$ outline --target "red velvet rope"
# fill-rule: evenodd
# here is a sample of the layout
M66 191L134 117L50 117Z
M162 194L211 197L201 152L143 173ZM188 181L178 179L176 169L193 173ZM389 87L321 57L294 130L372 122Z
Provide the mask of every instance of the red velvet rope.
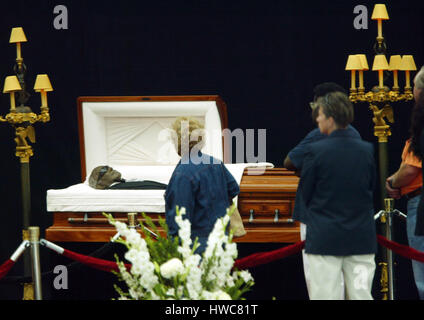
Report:
M9 259L0 266L0 279L2 279L11 269L14 265L15 263L16 262L10 259Z
M262 252L253 254L235 261L233 268L241 269L245 269L272 262L273 261L287 257L301 251L304 247L306 241L302 241L282 248L267 252Z
M302 241L273 251L256 253L240 259L237 259L234 264L234 268L243 269L254 267L272 262L300 252L304 247L306 241ZM64 249L63 255L69 258L80 262L93 268L108 272L115 271L119 271L119 269L116 262L101 259L83 255ZM387 239L381 235L377 235L377 240L379 244L391 250L397 254L403 257L419 261L424 263L424 253L404 245L399 244L393 241ZM11 270L16 261L9 259L0 266L0 280ZM127 270L130 270L132 264L125 264Z
M408 246L399 244L388 239L380 235L377 235L377 239L380 245L381 245L388 248L397 254L403 256L403 257L415 260L422 262L424 262L424 253L417 250Z
M234 268L240 269L244 269L264 264L269 263L276 260L281 259L294 254L302 250L304 246L305 241L301 241L292 245L282 248L268 252L262 252L253 254L241 259L236 260L234 264ZM82 263L86 265L94 268L100 270L108 272L115 271L120 271L116 263L111 261L101 259L83 255L66 249L64 249L63 255L71 259ZM125 264L127 270L130 270L132 264Z
M94 268L100 270L109 272L113 271L117 271L118 273L119 269L118 266L116 262L109 261L93 257L87 256L70 251L71 250L64 249L63 255L73 260L77 261ZM128 271L131 267L131 264L125 264L125 265Z
M237 259L234 264L234 268L241 269L250 268L272 262L300 252L304 248L305 242L304 240L282 248L267 252L259 252L240 259ZM91 267L104 271L119 271L116 262L109 261L80 254L65 249L63 255L69 258L80 262ZM377 235L377 242L381 245L404 257L419 261L424 263L424 253L404 245L391 241L380 235ZM14 263L12 260L8 260L0 268L0 280L10 269ZM130 270L132 264L125 264L127 270Z

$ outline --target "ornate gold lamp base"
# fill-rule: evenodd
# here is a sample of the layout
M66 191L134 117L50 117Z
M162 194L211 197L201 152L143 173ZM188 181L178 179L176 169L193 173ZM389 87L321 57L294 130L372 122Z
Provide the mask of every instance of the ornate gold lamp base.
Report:
M33 283L24 283L23 299L21 300L34 300L34 287Z
M388 282L388 274L387 263L385 262L381 262L378 264L381 268L381 272L380 283L381 288L380 292L382 293L382 300L388 300L389 289Z
M17 147L16 150L16 156L21 159L20 160L21 163L29 163L29 159L32 155L33 157L33 151L31 146L26 146L28 147Z

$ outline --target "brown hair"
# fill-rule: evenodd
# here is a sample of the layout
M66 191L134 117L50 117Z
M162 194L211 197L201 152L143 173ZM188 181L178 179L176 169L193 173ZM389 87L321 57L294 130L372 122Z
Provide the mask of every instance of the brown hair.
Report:
M324 114L327 118L332 117L339 128L344 128L353 121L354 117L354 113L353 106L351 102L346 94L341 92L332 92L327 94L323 97L318 98L317 103L321 107Z

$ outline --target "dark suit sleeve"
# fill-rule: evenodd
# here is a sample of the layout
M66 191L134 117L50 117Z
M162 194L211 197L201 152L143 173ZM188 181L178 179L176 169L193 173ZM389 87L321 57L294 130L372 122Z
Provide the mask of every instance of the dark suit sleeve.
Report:
M299 144L294 147L288 154L288 156L293 165L295 166L297 170L302 170L304 159L305 158L308 147L309 144L314 142L323 138L325 136L318 130L320 129L316 128L315 129L308 133L299 143Z
M180 210L183 206L186 211L184 218L192 221L191 217L192 217L194 208L195 200L195 193L193 183L193 181L186 176L181 174L175 176L172 182L168 187L165 197L166 215L166 222L168 226L170 236L177 236L179 228L175 221L176 211L176 205Z
M316 183L315 178L316 180L315 164L316 158L309 146L305 154L305 158L303 164L302 172L300 181L299 188L301 188L302 197L305 205L308 206L313 196L314 191Z
M377 169L375 163L374 149L373 145L370 145L371 161L371 190L374 191L376 187L377 179Z

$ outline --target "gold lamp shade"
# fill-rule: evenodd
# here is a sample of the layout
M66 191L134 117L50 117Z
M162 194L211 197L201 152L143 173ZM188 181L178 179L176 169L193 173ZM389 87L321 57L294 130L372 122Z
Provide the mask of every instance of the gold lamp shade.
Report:
M369 68L366 56L365 54L357 54L356 56L359 58L362 69L363 70L369 70Z
M8 93L22 90L22 89L19 82L17 77L15 76L10 76L6 77L4 86L3 93Z
M53 89L47 74L40 74L39 76L38 74L35 82L34 89L36 92L45 91L53 91Z
M400 65L399 70L406 71L412 71L417 70L414 60L412 55L403 55Z
M391 71L400 70L401 61L402 59L400 55L392 55L390 58L389 66L389 70Z
M371 19L374 20L388 20L389 18L387 10L385 4L375 4Z
M348 58L346 65L345 70L362 70L362 67L360 57L359 59L358 55L349 55Z
M16 27L12 29L10 38L9 43L14 43L27 42L27 39L25 35L22 27Z
M374 61L372 69L373 71L382 70L388 70L389 68L389 66L386 58L385 55L381 54L377 55L375 55Z

